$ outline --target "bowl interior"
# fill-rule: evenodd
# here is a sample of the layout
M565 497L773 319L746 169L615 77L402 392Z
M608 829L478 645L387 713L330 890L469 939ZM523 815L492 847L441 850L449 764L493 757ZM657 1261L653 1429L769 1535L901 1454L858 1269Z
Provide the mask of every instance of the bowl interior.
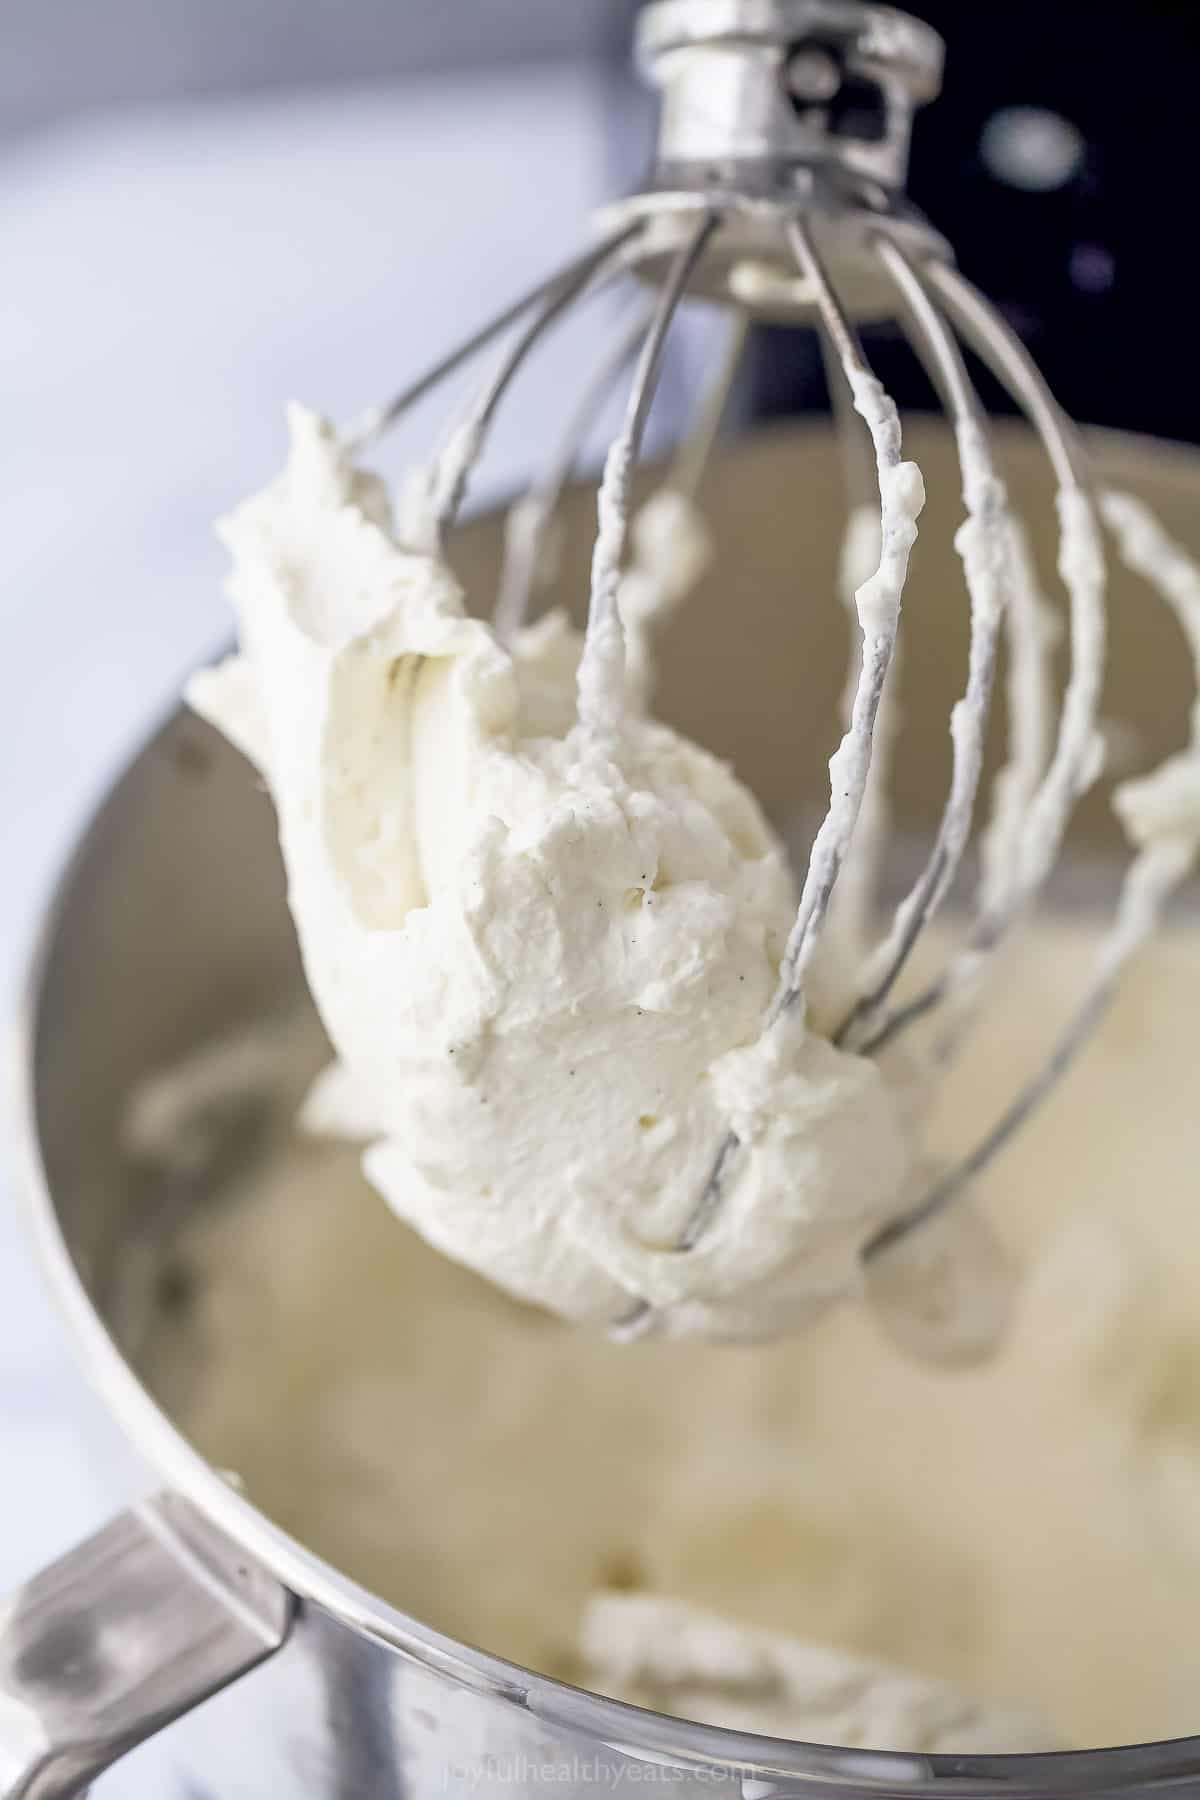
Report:
M180 1262L178 1246L240 1187L242 1174L280 1138L307 1071L320 1065L324 1040L307 1004L286 902L271 807L245 763L199 720L175 712L121 779L82 845L63 888L35 1001L35 1086L40 1147L64 1240L90 1298L141 1377L166 1406L188 1411L178 1360L162 1352L196 1271ZM705 500L717 551L715 565L663 642L660 715L731 761L801 851L826 794L825 762L836 742L849 629L835 596L841 513L837 461L824 430L775 431L723 453L710 474ZM957 471L944 431L918 425L907 440L931 492L908 596L895 808L901 839L927 837L940 810L949 766L948 714L963 685L968 619L953 537L961 512ZM129 1096L204 1044L264 1018L286 1018L306 1048L264 1106L249 1104L230 1119L219 1154L166 1181L128 1151ZM1150 765L1184 739L1190 673L1172 622L1133 578L1114 570L1108 715L1132 728L1137 764ZM1143 495L1186 542L1200 489L1200 457L1153 444L1107 439L1100 448L1104 479ZM380 1209L363 1214L353 1233L359 1263L343 1279L370 1281L372 1259L393 1259L398 1293L441 1280L450 1310L494 1307L497 1333L510 1330L505 1308L460 1271L445 1272L421 1245L406 1247ZM1055 551L1053 493L1039 453L1022 429L999 433L1005 472L1052 592ZM595 494L584 485L566 497L566 542L556 596L579 614L586 594ZM496 585L502 521L486 516L463 527L452 555L477 610L487 610ZM1116 844L1103 784L1081 807L1076 839L1085 862ZM352 1516L315 1548L371 1586L369 1562L355 1564L363 1523ZM484 1647L569 1675L556 1646L487 1643ZM438 1348L448 1398L465 1403L475 1374L454 1369L453 1333ZM304 1217L312 1267L332 1248L310 1193ZM251 1491L272 1517L303 1535L286 1495ZM620 1431L616 1398L596 1389L597 1430ZM327 1167L330 1182L353 1182L352 1157L338 1150ZM433 1622L473 1642L469 1623L452 1612ZM402 1345L409 1366L422 1371L422 1343ZM387 1597L421 1614L403 1591Z

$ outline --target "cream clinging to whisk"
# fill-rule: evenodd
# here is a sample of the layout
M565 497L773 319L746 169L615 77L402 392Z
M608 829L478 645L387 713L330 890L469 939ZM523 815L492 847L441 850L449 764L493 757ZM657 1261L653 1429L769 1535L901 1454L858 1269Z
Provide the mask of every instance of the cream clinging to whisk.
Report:
M605 217L601 239L342 441L310 415L297 414L288 471L231 524L243 659L195 688L196 703L253 750L275 794L309 980L346 1067L323 1101L354 1088L353 1119L375 1123L366 1166L392 1205L434 1242L525 1296L628 1337L655 1330L753 1336L792 1328L835 1299L879 1295L890 1319L939 1313L927 1289L962 1250L955 1306L944 1309L947 1354L981 1353L980 1316L1003 1323L1008 1267L976 1219L942 1223L944 1253L878 1265L951 1205L1075 1054L1116 974L1192 861L1186 829L1142 845L1099 987L989 1139L948 1170L926 1167L921 1118L942 1066L981 1007L990 959L1038 899L1060 854L1073 807L1102 766L1097 724L1105 646L1103 545L1084 454L1018 339L956 271L948 247L903 194L911 119L941 78L941 43L915 20L856 0L660 0L641 15L641 59L665 98L658 152L644 188ZM691 566L674 576L662 534L627 560L633 478L674 314L694 294L727 309L735 352L748 316L809 322L823 339L842 417L869 438L880 528L853 591L856 632L845 731L830 760L828 802L795 891L774 834L731 772L649 716L654 621L698 573L697 478L737 364L732 354L646 521L674 519ZM587 630L580 641L555 615L525 623L555 506L578 447L570 441L515 518L494 629L472 616L441 555L496 409L544 329L599 287L634 280L654 302L604 366L616 380L634 362L622 426L603 468ZM960 452L965 517L958 537L971 633L943 815L916 879L882 932L873 925L875 873L886 806L881 757L895 738L890 682L924 491L893 402L871 367L862 326L898 318L944 399ZM1041 435L1058 492L1071 673L1059 707L1047 671L1045 614L959 342L989 361ZM354 454L443 374L510 326L516 336L465 419L408 491L396 521ZM902 991L912 951L959 878L979 815L984 743L1005 639L1010 745L990 809L974 918L957 953L916 993ZM832 103L843 81L875 93L876 119L858 134ZM837 1017L815 1016L810 987L843 997ZM1191 792L1189 758L1153 794ZM1122 804L1137 836L1150 812L1133 790ZM860 548L867 495L848 496ZM966 1319L975 1273L989 1303Z
M581 645L560 619L532 625L506 649L483 622L468 618L449 572L434 554L404 549L388 528L377 489L312 415L297 414L288 471L230 522L242 656L195 683L192 701L251 748L277 802L292 905L311 987L344 1066L318 1106L326 1122L366 1130L368 1173L392 1206L442 1249L566 1316L608 1324L637 1302L670 1316L673 1328L740 1335L799 1322L854 1287L861 1239L898 1204L911 1153L901 1104L877 1069L795 1024L756 1046L796 902L782 853L752 799L719 762L622 701L598 738L581 731L575 690ZM695 1258L672 1252L716 1137L732 1115L750 1145L712 1238ZM249 687L259 724L241 724Z

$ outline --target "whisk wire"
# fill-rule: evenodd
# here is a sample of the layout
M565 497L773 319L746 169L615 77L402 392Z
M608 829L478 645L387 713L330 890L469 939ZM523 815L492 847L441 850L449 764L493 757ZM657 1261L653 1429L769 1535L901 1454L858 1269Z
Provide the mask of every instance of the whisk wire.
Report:
M594 422L620 378L645 341L654 321L654 308L641 308L631 327L627 325L585 389L550 460L524 496L511 508L503 565L492 623L503 641L510 641L524 623L544 564L548 537L564 493ZM717 370L706 390L696 416L674 454L662 486L689 499L694 499L707 468L743 354L749 322L746 313L734 308Z
M593 555L588 619L578 678L578 717L581 737L603 749L610 744L623 703L624 641L617 601L621 566L628 531L633 475L661 371L670 326L708 244L722 222L719 212L706 211L674 258L657 303L653 321L640 350L622 427L607 456L598 494L598 525Z
M546 468L511 511L493 624L502 641L509 642L525 623L544 559L548 532L594 422L643 343L653 322L653 310L642 306L632 325L625 325L617 341L587 385Z
M917 352L928 365L936 387L943 393L957 441L967 517L956 541L963 563L970 604L970 637L966 691L950 716L953 756L950 786L932 851L920 875L896 912L892 929L869 962L865 990L836 1034L836 1041L852 1049L870 1036L871 1023L889 998L920 936L937 913L954 883L969 836L982 772L984 745L994 686L1000 632L1007 604L1011 522L1005 493L991 455L985 414L954 337L902 249L880 238L875 249L911 316Z
M864 1260L871 1260L924 1226L960 1198L1047 1099L1096 1032L1117 993L1125 967L1156 931L1169 900L1196 864L1196 843L1168 838L1144 849L1130 866L1123 884L1116 922L1101 947L1093 982L1046 1060L975 1148L936 1184L917 1207L889 1222L863 1249Z
M377 439L431 391L523 317L533 307L568 284L587 279L604 261L627 245L644 230L644 220L633 219L612 232L601 241L540 280L397 393L389 402L371 409L344 434L347 447L355 453Z
M891 481L901 470L901 434L897 409L873 373L856 330L838 296L804 221L792 216L786 230L798 264L814 294L820 320L836 352L858 412L868 428L875 451L883 523L880 561L870 617L862 612L863 659L849 726L831 765L830 804L813 845L796 919L780 967L778 984L764 1020L764 1033L774 1029L784 1014L802 1000L806 975L856 823L868 775L875 722L896 639L902 595L916 526L899 507ZM731 1126L721 1138L700 1196L684 1222L674 1247L679 1254L693 1251L709 1231L721 1207L724 1182L741 1143ZM653 1330L655 1315L650 1304L640 1300L609 1329L621 1341L630 1341Z
M505 352L497 366L476 397L465 418L453 429L441 453L442 468L437 479L440 496L437 508L438 529L452 524L461 506L471 476L485 448L488 435L499 406L532 350L569 307L582 298L589 290L598 291L620 272L618 252L578 271L571 279L562 283L537 305L532 319Z
M1069 598L1071 664L1052 760L1029 806L1010 880L1002 893L981 913L964 949L917 997L891 1014L859 1049L865 1054L877 1053L968 981L977 984L982 959L996 950L1018 919L1037 898L1056 863L1074 804L1098 773L1103 759L1096 725L1106 646L1104 553L1090 491L1090 474L1082 445L1019 338L956 270L931 263L925 272L954 323L1024 409L1042 441L1060 483L1060 573Z
M839 596L851 630L851 647L839 708L844 729L850 722L862 664L862 638L857 625L856 593L877 566L880 519L874 458L868 435L864 433L840 362L826 332L817 332L839 457L847 521L838 564ZM900 723L898 681L904 646L903 619L876 718L871 762L861 804L853 851L841 871L829 926L839 934L844 967L854 968L867 953L876 918L891 809L889 786L893 753Z
M863 621L863 656L849 726L831 765L831 801L813 843L796 919L781 964L778 986L768 1013L768 1027L801 999L806 975L858 818L869 771L876 719L896 640L909 552L916 533L899 523L887 479L901 464L901 432L896 408L873 374L856 331L838 297L805 223L795 216L788 221L787 234L799 265L813 289L820 320L838 355L857 410L868 426L876 456L883 521L880 577L887 569L884 598L869 626Z
M1029 419L1046 449L1061 489L1091 489L1090 464L1079 433L1063 411L1021 339L980 291L954 267L932 258L922 265L922 278L935 289L958 330Z
M1091 983L1048 1057L973 1151L932 1188L918 1206L887 1225L866 1248L865 1257L876 1257L930 1221L960 1197L1047 1098L1090 1040L1116 995L1124 969L1158 929L1170 899L1195 868L1200 847L1200 832L1181 821L1178 832L1145 841L1125 873L1114 924L1100 946ZM1101 515L1116 539L1122 562L1148 582L1172 611L1187 643L1198 682L1200 678L1200 569L1137 500L1107 491L1101 498ZM1192 781L1200 781L1200 702L1193 703L1187 749L1172 763L1190 768Z

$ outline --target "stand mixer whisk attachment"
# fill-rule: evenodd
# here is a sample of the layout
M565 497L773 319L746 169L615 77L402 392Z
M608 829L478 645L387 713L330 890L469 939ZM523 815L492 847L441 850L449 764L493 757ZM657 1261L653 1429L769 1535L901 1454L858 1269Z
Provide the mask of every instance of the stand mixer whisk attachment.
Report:
M695 575L684 556L673 585L669 555L644 571L638 618L622 621L632 482L673 318L684 299L700 298L728 315L728 349L693 430L648 512L682 546L705 456L719 426L749 321L805 323L818 333L852 487L845 581L859 640L847 693L845 733L830 763L830 789L763 1031L806 1008L816 953L828 926L856 943L857 978L832 1042L863 1057L876 1058L921 1025L936 1032L930 1056L938 1067L961 1045L998 949L1038 898L1057 862L1074 805L1103 767L1098 715L1105 655L1105 562L1100 512L1125 556L1174 605L1200 664L1200 578L1132 500L1093 494L1082 446L1018 337L955 267L950 247L907 201L904 192L913 115L939 92L944 49L936 33L903 13L853 0L657 0L639 18L638 60L663 100L656 155L643 188L601 214L599 241L520 299L358 428L351 442L366 444L444 377L507 330L516 332L498 367L428 473L412 529L437 536L454 520L496 409L531 349L572 304L620 282L642 298L598 368L549 467L514 510L494 625L509 641L527 618L549 554L556 506L600 406L633 365L623 422L604 464L579 691L579 732L603 756L626 700L627 634L646 631ZM953 763L940 821L923 865L879 942L870 943L870 915L884 814L901 601L924 494L919 471L903 457L900 415L869 364L859 327L898 321L942 400L958 447L965 516L957 538L971 618L965 686L950 718ZM1196 744L1154 776L1125 790L1118 807L1138 849L1092 987L1050 1054L982 1144L936 1179L864 1247L869 1276L959 1197L1060 1076L1098 1021L1120 972L1196 859L1199 784ZM1069 673L1060 702L1050 674L1050 636L1028 549L992 457L986 418L960 345L979 356L1027 416L1043 445L1058 494L1061 578L1069 606ZM979 889L964 945L913 999L895 999L914 947L951 892L973 830L1002 639L1007 643L1008 752L981 840ZM674 1249L687 1256L710 1232L741 1145L732 1127L713 1148L710 1172ZM656 1309L642 1301L614 1323L615 1335L632 1338L656 1328Z

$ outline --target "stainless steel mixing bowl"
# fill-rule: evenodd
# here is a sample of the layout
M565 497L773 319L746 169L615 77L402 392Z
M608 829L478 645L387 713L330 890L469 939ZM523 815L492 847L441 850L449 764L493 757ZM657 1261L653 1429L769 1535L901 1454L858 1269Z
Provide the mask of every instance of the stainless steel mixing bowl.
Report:
M750 1799L818 1798L1200 1794L1200 1739L1055 1757L924 1758L775 1743L684 1723L580 1692L454 1642L395 1610L288 1537L192 1448L151 1397L122 1303L124 1270L168 1257L172 1222L156 1216L121 1147L120 1118L134 1085L207 1039L285 1003L301 985L268 802L239 758L187 713L176 713L136 758L89 827L52 907L29 993L23 1124L26 1202L45 1270L87 1371L146 1464L149 1499L29 1583L0 1609L0 1795L73 1794L136 1742L169 1725L184 1793L224 1800L310 1795L316 1800L426 1800L434 1794L594 1797L657 1783L686 1800L728 1792ZM662 711L733 761L782 823L818 798L835 721L846 628L832 597L840 507L834 455L821 431L769 435L727 452L708 479L719 560L666 652ZM924 616L905 678L908 725L897 800L901 825L917 828L934 816L947 768L946 717L961 680L966 614L950 543L958 505L948 446L933 429L910 436L933 495L907 605ZM1169 621L1127 577L1116 578L1109 712L1137 723L1147 759L1166 753L1183 720L1189 681ZM1149 442L1106 440L1098 447L1105 477L1142 493L1186 540L1198 516L1200 457ZM1003 433L1004 463L1043 556L1052 559L1050 491L1034 448L1016 431ZM471 591L486 600L495 585L500 526L492 517L464 528L454 553ZM593 498L584 489L572 495L563 593L583 594ZM1106 808L1098 795L1083 809L1083 836L1103 846ZM795 770L808 770L810 793L797 795Z

